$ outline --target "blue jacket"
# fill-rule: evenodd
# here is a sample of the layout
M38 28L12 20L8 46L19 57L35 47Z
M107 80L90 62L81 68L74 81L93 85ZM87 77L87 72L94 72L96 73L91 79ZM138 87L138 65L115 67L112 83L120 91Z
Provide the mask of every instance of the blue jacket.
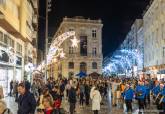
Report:
M23 95L20 95L18 99L18 110L17 114L34 114L35 112L36 105L36 101L33 94L29 92L27 92Z
M128 88L130 89L125 90L122 95L123 95L124 99L127 100L132 100L134 95L134 92L132 88Z
M159 86L155 86L152 90L153 93L156 97L160 91L160 86L158 85Z
M164 96L163 101L161 102L165 103L165 86L164 89L159 93Z
M150 86L149 85L145 85L146 89L146 95L149 95L150 93Z
M138 85L135 90L135 93L139 93L139 92L143 95L137 96L135 97L138 99L144 99L146 94L146 87L144 86Z

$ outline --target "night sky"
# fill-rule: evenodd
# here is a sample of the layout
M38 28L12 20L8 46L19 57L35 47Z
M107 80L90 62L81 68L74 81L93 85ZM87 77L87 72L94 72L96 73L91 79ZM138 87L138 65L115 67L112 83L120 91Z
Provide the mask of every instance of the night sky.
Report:
M150 0L52 0L52 5L51 10L52 10L49 14L49 36L53 36L55 33L63 17L68 16L66 17L83 16L86 18L95 19L100 19L102 20L104 25L103 28L103 39L102 37L103 43L103 51L104 57L109 54L113 53L120 45L124 39L126 35L130 29L131 25L137 17L138 18L142 18L142 14L146 7L149 3ZM45 30L45 0L39 0L39 42L38 40L39 45L39 49L44 50L44 42L45 34L44 36Z

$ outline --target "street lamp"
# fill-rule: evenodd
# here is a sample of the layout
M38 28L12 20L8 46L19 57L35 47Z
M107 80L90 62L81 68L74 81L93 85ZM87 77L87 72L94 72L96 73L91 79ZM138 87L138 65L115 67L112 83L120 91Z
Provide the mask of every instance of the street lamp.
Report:
M46 0L46 22L45 35L45 82L47 78L47 60L48 46L48 14L51 10L51 0Z

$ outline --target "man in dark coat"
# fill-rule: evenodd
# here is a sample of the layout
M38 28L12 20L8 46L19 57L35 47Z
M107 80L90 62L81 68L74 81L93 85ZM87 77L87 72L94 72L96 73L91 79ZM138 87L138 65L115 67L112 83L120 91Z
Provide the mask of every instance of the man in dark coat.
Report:
M76 98L76 90L74 86L72 84L72 86L69 91L69 95L68 93L69 97L68 96L69 100L68 98L70 105L70 114L73 114L75 110Z
M31 93L30 92L30 91L25 88L27 88L26 85L27 84L21 83L18 85L18 91L20 95L18 99L18 109L17 114L34 114L35 113L36 105L36 101L33 94Z

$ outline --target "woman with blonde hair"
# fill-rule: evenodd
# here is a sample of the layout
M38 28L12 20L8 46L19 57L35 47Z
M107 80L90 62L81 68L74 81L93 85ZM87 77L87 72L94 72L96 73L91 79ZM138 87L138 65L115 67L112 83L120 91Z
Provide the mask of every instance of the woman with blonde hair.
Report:
M0 114L13 114L10 110L9 108L8 110L6 103L2 100L0 100Z
M45 88L42 93L39 97L37 103L38 101L37 105L38 103L38 108L40 109L44 109L43 100L44 96L47 96L48 95L52 97L49 92L49 89L47 88Z

